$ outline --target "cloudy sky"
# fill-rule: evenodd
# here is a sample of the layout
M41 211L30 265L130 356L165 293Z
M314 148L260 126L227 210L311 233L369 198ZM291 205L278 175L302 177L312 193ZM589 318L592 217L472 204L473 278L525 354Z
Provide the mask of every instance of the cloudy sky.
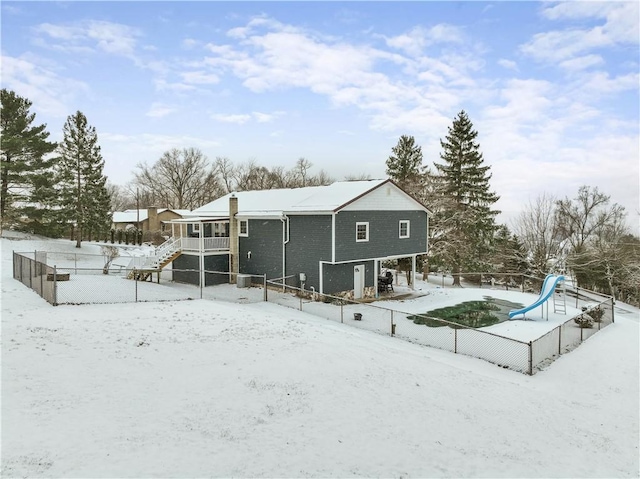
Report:
M335 178L364 173L376 178L385 177L385 161L401 134L413 135L422 147L426 165L440 160L440 142L458 112L465 109L479 134L478 141L493 175L491 186L500 197L501 220L509 222L525 204L543 193L572 198L580 185L596 186L628 209L632 226L639 221L639 2L227 2L2 2L2 86L32 100L37 122L46 123L53 139L60 139L65 118L79 109L96 128L111 183L126 184L139 162L153 163L167 148L198 147L211 159L224 155L237 164L252 159L263 165L291 167L302 156Z

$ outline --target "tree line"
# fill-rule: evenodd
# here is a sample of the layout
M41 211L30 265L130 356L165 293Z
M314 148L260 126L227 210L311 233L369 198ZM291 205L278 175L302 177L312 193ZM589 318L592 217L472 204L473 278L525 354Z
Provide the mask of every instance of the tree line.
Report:
M460 111L442 139L439 159L430 165L424 163L422 150L413 136L401 135L386 161L386 175L429 209L429 254L419 259L424 272L446 272L453 275L454 284L460 285L462 272L519 273L540 277L553 270L570 272L581 286L607 293L635 304L639 303L640 267L640 239L627 230L625 210L596 188L583 185L574 198L559 199L545 194L526 205L511 227L497 223L498 210L493 207L500 197L491 188L491 169L484 161L476 131L466 112ZM175 209L194 209L233 191L304 187L330 184L336 180L323 171L313 174L311 161L301 157L290 169L279 166L268 168L252 160L237 164L223 156L211 161L197 148L170 149L152 164L137 163L132 181L124 186L109 184L103 172L104 165L96 131L80 111L66 118L61 143L49 142L45 125L35 125L35 114L30 112L32 102L3 88L1 99L1 226L57 237L74 228L78 248L83 238L97 237L110 229L112 212L139 207L157 206ZM370 179L367 174L343 178L347 180ZM410 264L401 261L399 266L407 270Z
M106 185L106 178L103 173L104 165L95 128L89 124L84 114L80 111L68 116L63 128L63 140L59 144L48 140L49 136L45 124L35 125L35 113L29 112L33 102L3 88L0 92L1 112L1 159L0 180L2 201L0 205L1 227L12 227L50 236L59 236L69 228L75 229L76 246L80 248L82 239L102 234L111 227L111 211L110 198Z
M610 295L636 305L640 303L640 238L631 234L626 225L626 213L623 207L610 201L610 197L595 187L581 186L574 198L557 198L544 194L525 207L510 228L495 221L499 211L493 208L499 197L490 187L490 167L485 164L475 130L466 112L461 111L455 118L441 144L440 161L435 161L431 167L424 164L421 148L412 136L402 135L386 162L386 174L430 209L429 243L431 252L423 260L423 274L431 271L446 272L453 275L454 284L459 285L463 272L480 272L498 275L502 273L525 273L540 279L550 272L570 274L580 287Z

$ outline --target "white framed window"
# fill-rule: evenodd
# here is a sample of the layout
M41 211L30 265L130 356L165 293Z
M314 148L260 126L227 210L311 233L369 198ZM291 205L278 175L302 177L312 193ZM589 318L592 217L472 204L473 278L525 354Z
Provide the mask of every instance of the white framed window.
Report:
M356 242L365 242L369 241L369 223L367 222L357 222L356 225Z
M399 223L399 238L409 238L410 236L410 221L408 220L400 220Z
M193 223L192 226L192 233L194 234L198 234L200 231L200 224L198 223Z
M248 227L248 220L244 219L246 220L239 220L238 231L238 235L242 237L247 237L249 236Z

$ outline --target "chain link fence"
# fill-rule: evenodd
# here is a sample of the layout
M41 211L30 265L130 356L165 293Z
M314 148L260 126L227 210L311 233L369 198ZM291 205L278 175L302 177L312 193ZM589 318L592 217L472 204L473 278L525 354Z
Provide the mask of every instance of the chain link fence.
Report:
M268 292L266 296L268 301L287 307L296 309L329 320L377 333L399 338L407 341L481 359L505 368L532 375L552 362L560 355L570 351L604 327L613 322L613 300L609 299L588 307L584 313L571 319L534 341L523 341L421 314L411 313L315 292L306 291L274 281L267 281ZM580 318L590 313L598 317L597 309L603 312L599 319L580 324Z
M540 278L526 274L518 273L465 272L453 274L449 273L429 273L429 279L443 288L457 287L458 284L470 287L494 289L515 290L523 292L539 292L544 280Z
M105 256L76 253L27 252L22 253L13 252L13 276L53 305L70 304L98 304L209 299L247 303L264 301L265 275L241 274L217 271L190 269L177 269L169 267L162 269L140 269L135 267L137 257L121 257L121 263L115 261L106 266ZM47 266L47 262L55 262L54 266Z
M531 343L531 351L533 368L540 369L551 363L561 355L571 351L577 347L584 341L592 336L605 327L614 323L614 304L613 297L597 303L593 303L583 307L584 312L568 320Z
M44 299L52 304L56 304L56 280L54 268L50 267L42 260L42 256L34 252L34 259L15 252L13 254L13 278L19 281L36 292Z
M537 339L527 342L437 318L383 307L372 304L300 289L286 284L286 280L270 281L263 274L242 274L220 271L166 268L161 270L130 268L133 262L105 265L102 255L58 254L39 252L13 253L13 277L35 291L51 304L95 304L208 299L238 303L255 303L267 301L333 321L415 343L481 359L509 369L531 375L545 367L563 354L572 350L601 329L614 322L614 298L602 300L602 296L586 290L573 290L577 307L581 301L583 311ZM519 284L520 289L527 284L525 276L520 275L524 280ZM57 261L54 267L46 263L53 258ZM101 267L86 267L93 262ZM79 256L94 256L81 260Z

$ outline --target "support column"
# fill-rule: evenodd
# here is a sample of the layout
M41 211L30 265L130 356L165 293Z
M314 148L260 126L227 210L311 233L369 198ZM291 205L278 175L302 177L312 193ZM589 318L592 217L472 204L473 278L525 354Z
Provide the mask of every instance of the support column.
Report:
M238 210L238 199L233 193L229 199L229 228L230 244L229 269L232 274L230 276L230 284L236 284L237 276L239 272L239 244L238 225L236 217Z
M377 299L379 298L379 294L378 279L380 274L379 269L379 261L378 259L374 259L374 280L373 280L375 291L375 298Z
M415 285L416 265L416 260L417 256L413 254L412 259L411 275L410 284L410 288L415 291Z

